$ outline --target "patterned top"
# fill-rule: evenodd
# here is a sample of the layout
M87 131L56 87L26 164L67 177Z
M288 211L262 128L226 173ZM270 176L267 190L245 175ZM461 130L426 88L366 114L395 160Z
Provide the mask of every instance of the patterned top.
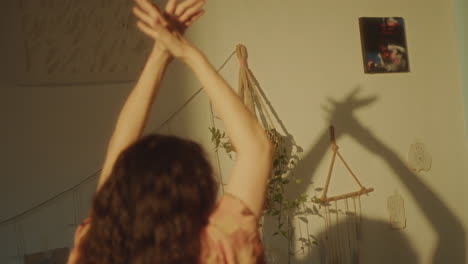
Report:
M265 264L263 250L259 236L258 227L258 220L252 212L241 200L230 194L225 194L218 202L216 207L209 219L209 223L202 232L202 251L200 255L201 263L206 264ZM71 252L67 264L75 264L79 253L79 244L84 233L89 227L90 219L86 218L80 226L76 230L74 239L75 247Z

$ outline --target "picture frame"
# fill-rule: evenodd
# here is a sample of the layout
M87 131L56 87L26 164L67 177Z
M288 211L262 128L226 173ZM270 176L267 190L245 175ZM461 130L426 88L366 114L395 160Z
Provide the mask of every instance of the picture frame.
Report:
M401 17L360 17L359 20L363 58L364 72L369 74L378 73L395 73L408 72L410 71L409 64L408 49L406 40L405 25L405 20Z

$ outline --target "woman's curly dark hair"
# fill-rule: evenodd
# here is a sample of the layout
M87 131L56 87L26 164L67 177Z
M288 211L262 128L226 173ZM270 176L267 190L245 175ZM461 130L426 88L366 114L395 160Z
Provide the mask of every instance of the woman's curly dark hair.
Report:
M172 136L148 135L130 146L120 154L109 178L95 196L90 214L91 220L90 228L82 239L78 264L141 264L145 263L172 264L199 263L201 247L200 235L207 223L210 214L213 209L217 193L217 184L213 177L211 166L205 157L202 148L194 142Z

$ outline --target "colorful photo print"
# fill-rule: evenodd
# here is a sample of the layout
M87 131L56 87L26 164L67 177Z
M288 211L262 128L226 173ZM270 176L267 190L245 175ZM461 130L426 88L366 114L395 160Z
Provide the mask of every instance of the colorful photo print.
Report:
M386 73L409 72L408 50L406 40L404 19L400 17L362 17L359 19L360 25L361 39L362 45L364 68L365 73Z

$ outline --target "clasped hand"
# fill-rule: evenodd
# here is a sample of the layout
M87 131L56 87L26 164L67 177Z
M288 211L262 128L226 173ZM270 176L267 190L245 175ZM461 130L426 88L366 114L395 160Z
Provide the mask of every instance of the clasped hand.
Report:
M203 9L205 2L204 0L186 0L179 3L177 0L168 0L164 12L161 12L158 7L147 0L135 0L136 5L133 9L133 13L138 18L137 27L145 34L164 46L174 57L184 59L189 55L191 51L195 49L190 42L185 39L183 35L186 29L205 13Z

